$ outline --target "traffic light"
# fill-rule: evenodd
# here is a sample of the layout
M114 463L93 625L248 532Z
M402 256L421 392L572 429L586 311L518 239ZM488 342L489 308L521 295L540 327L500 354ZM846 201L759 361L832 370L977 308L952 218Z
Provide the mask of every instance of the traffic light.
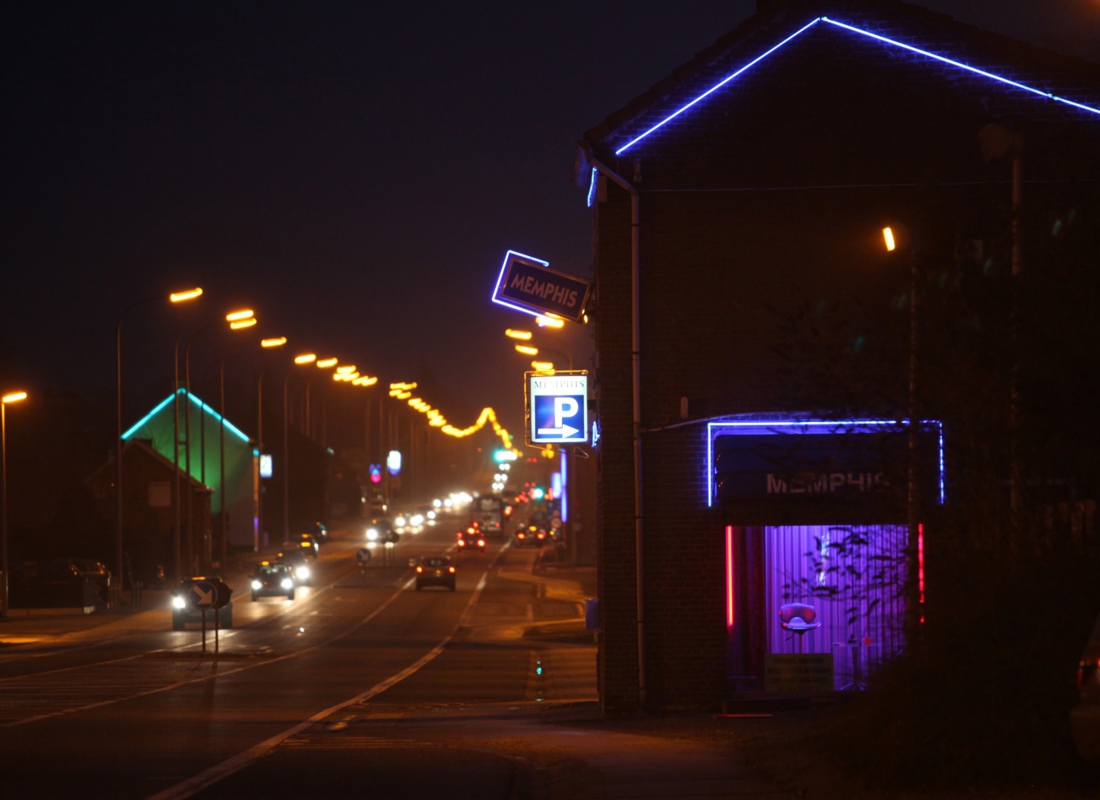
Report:
M539 486L535 486L531 491L530 495L533 500L537 501L541 501L545 496L545 492L543 488Z
M370 481L375 484L382 482L382 464L372 464L370 466Z

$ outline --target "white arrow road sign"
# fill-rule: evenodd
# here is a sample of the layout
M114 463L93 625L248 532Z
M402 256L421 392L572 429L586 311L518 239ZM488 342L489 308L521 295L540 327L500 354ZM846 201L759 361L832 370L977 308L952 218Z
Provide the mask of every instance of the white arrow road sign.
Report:
M216 603L217 597L217 591L214 585L206 580L195 584L191 588L191 601L193 606L204 608L212 607Z

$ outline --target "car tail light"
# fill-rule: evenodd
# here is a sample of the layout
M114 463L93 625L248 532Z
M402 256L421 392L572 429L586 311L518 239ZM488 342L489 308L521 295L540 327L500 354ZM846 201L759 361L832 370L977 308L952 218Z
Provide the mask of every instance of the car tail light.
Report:
M457 544L458 547L465 547L467 543L463 540L459 540Z
M421 566L417 566L416 568L416 572L418 573L422 573L423 571L423 567Z
M455 573L455 571L456 571L454 566L449 566L448 569L449 573Z
M478 545L479 547L483 547L486 545L485 544L484 540L478 540Z
M521 532L517 534L517 538L522 539L526 538L526 534L525 534Z

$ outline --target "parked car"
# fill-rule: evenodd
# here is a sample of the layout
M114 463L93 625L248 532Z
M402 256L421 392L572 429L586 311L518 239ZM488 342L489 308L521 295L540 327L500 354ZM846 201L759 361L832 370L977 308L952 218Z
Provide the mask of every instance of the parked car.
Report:
M183 631L187 623L201 623L203 619L203 610L194 606L190 601L189 595L194 584L204 581L221 582L220 576L194 576L184 579L177 587L173 594L171 603L172 607L172 630L177 631ZM227 602L223 607L215 610L209 608L206 618L207 625L212 627L216 624L221 629L232 628L233 623L232 604Z
M426 586L441 586L453 592L456 590L456 568L449 557L444 555L421 557L416 564L415 570L416 576L415 589L419 591Z
M1075 746L1079 754L1086 760L1100 762L1100 617L1098 617L1089 638L1084 647L1079 663L1077 680L1079 692L1079 703L1071 709L1070 716L1071 729Z

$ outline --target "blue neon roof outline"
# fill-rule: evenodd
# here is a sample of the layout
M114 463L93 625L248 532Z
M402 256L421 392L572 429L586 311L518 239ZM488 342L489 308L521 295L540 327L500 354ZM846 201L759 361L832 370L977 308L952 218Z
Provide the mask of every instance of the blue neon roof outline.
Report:
M884 427L903 428L908 425L908 419L896 420L866 419L843 420L795 419L763 419L715 421L707 423L707 505L712 508L714 497L714 480L713 447L717 428L727 428L762 429L766 432L776 433L775 429L788 427L803 428L825 428L840 429L855 433L866 433L870 430L859 431L860 428L874 429ZM939 502L941 506L945 501L945 473L944 434L942 422L937 420L921 420L919 425L923 428L935 427L938 432Z
M597 176L598 172L597 168L593 167L590 174L590 184L587 196L587 208L592 206L596 190L597 182Z
M170 395L156 406L121 436L124 441L129 438L148 421L171 402L174 396L187 392L181 388L174 395ZM209 412L219 422L223 421L223 416L199 399L192 393L187 393L192 402L197 404L201 409ZM225 428L245 442L251 441L248 436L226 419L224 420Z
M713 93L820 22L903 49L995 81L1077 109L1100 115L1100 109L1050 93L914 46L823 16L818 17L717 83L698 96L616 150L615 155L619 155Z
M492 302L523 313L537 317L546 315L544 313L535 311L498 299L498 296L503 279L505 270L512 255L540 264L545 267L549 267L549 262L517 251L511 250L507 251L499 273L492 297Z

